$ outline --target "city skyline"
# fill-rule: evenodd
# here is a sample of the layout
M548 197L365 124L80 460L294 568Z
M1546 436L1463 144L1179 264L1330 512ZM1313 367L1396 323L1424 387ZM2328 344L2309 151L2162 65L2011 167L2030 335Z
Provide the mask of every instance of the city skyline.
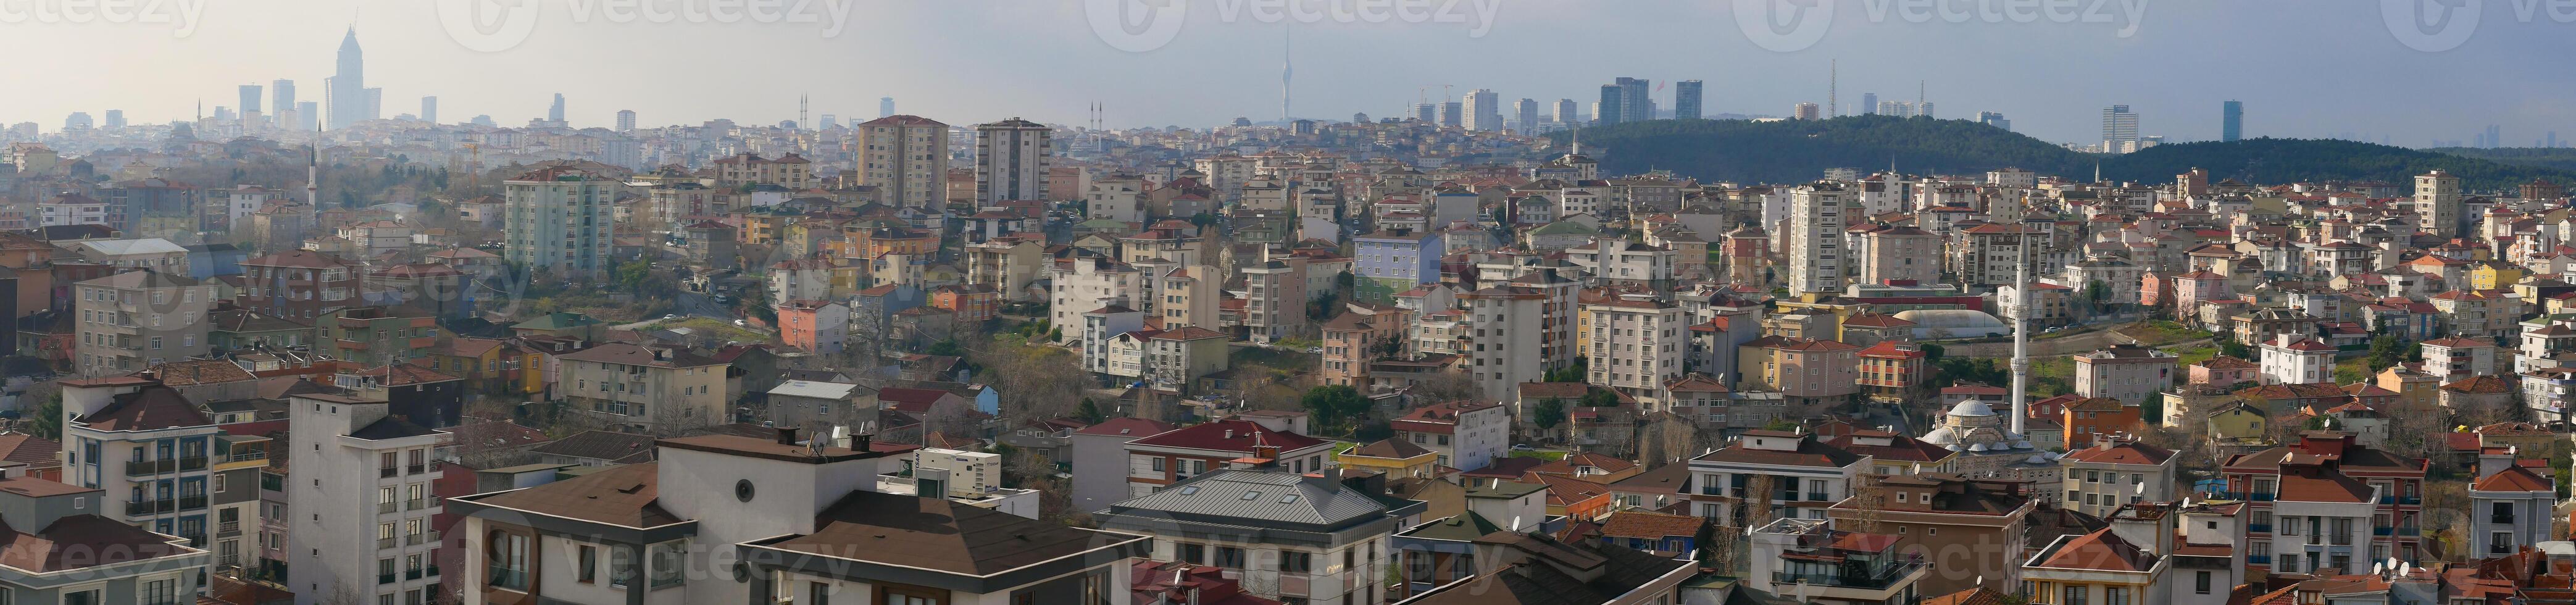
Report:
M1671 43L1678 57L1640 56L1584 71L1523 69L1535 40L1573 28L1623 32L1615 46L1681 29L1671 13L1731 22L1725 7L1505 7L1482 37L1429 24L1299 24L1296 60L1304 73L1290 92L1272 70L1288 26L1195 13L1173 43L1145 52L1117 51L1080 23L1079 3L1004 16L926 4L854 8L852 23L897 19L1008 34L993 49L935 51L912 63L856 61L846 76L801 83L769 66L724 66L717 52L619 63L617 45L684 47L756 40L781 52L825 60L925 42L912 34L827 36L788 24L649 26L573 21L548 12L525 42L500 52L475 52L438 28L402 27L439 18L433 6L370 5L352 19L343 13L226 6L183 36L146 25L30 26L17 30L29 43L109 47L91 61L20 62L0 69L0 78L56 83L50 94L0 100L0 120L57 126L72 111L123 110L133 124L190 118L201 100L212 109L243 82L304 81L309 88L333 70L326 55L332 41L353 26L371 49L366 85L406 98L441 95L448 116L490 115L506 126L539 116L552 91L603 101L566 117L574 127L608 127L618 106L661 117L644 127L722 119L764 124L795 118L798 94L812 94L815 111L864 115L867 101L886 96L907 98L912 113L952 123L976 123L1016 115L1051 123L1081 123L1095 101L1111 127L1218 125L1244 115L1268 122L1285 91L1297 98L1297 117L1335 119L1355 113L1394 115L1427 83L1491 89L1506 97L1585 99L1617 73L1665 84L1692 79L1721 82L1703 101L1704 114L1783 115L1796 103L1827 103L1827 62L1841 56L1843 84L1857 91L1899 89L1920 70L1958 61L2000 62L2023 74L2082 70L2084 80L2071 85L2036 76L1999 87L1936 79L1924 85L1959 117L1989 111L2015 116L2020 131L2051 142L2085 142L2099 126L2090 108L2120 102L2164 119L2147 131L2172 141L2219 140L2221 123L2210 110L2226 100L2303 109L2265 121L2260 136L2357 138L2420 147L2501 124L2509 141L2535 139L2576 120L2576 87L2525 62L2485 60L2570 46L2540 23L2490 23L2465 45L2440 53L2418 52L2391 38L2377 12L2307 1L2302 18L2350 43L2332 50L2250 39L2266 20L2220 15L2215 7L2157 5L2133 36L2081 24L1926 24L1846 18L1816 45L1793 52L1770 52L1735 34ZM2155 85L2179 77L2218 80L2282 76L2277 68L2294 65L2360 76L2249 91ZM631 78L667 67L695 71L738 95L647 95ZM491 79L538 55L596 67L557 75L561 85L530 91ZM1505 59L1470 62L1435 54L1425 57L1434 75L1381 59L1387 53L1433 43ZM1031 94L995 95L946 74L970 72L1002 73ZM2435 87L2493 86L2483 95L2390 95L2394 80ZM2009 31L2052 44L2053 52L2037 57L1978 35ZM130 71L132 82L69 77L101 63ZM213 57L215 65L170 69L159 52ZM1195 73L1191 97L1176 97L1169 73ZM2206 68L2192 58L2247 59ZM1884 52L1891 47L1935 47L1936 53ZM1672 108L1671 91L1655 91L1658 107ZM1731 56L1737 61L1708 63L1698 56ZM2246 6L2259 14L2293 9ZM1409 43L1398 33L1438 39Z

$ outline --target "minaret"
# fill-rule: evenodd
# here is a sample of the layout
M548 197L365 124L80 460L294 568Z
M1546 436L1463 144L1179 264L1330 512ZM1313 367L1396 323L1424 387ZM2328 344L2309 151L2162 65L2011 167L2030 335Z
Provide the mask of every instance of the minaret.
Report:
M319 211L318 192L318 150L322 142L321 128L317 128L308 153L308 180L306 189L309 211Z
M2025 438L2025 424L2028 413L2027 385L2030 368L2027 346L2027 320L2029 292L2027 259L2029 242L2026 221L2017 222L2017 247L2015 288L2016 296L2013 302L2014 340L2013 357L2010 363L2012 375L2010 432L2015 440Z
M1834 59L1829 62L1829 96L1825 116L1826 120L1839 117L1838 100L1838 59Z
M1283 29L1283 50L1281 103L1282 119L1283 126L1293 120L1290 103L1292 67L1291 36L1293 32L1293 25Z

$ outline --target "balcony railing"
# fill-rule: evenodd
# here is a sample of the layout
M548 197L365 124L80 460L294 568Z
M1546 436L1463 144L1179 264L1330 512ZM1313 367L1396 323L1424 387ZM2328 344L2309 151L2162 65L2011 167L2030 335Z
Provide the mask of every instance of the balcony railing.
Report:
M1805 573L1782 571L1773 573L1774 584L1783 585L1804 583L1811 585L1877 590L1886 589L1902 581L1926 565L1921 561L1905 561L1882 566L1876 572L1863 575L1844 574L1838 571ZM1774 590L1787 590L1776 586Z
M440 499L435 497L428 497L414 499L407 501L406 506L407 510L419 510L440 505Z
M388 537L377 540L377 548L380 550L393 548L397 546L398 538Z
M2372 529L2375 536L2391 536L2394 532L2394 528L2390 527L2376 527Z
M380 467L380 478L390 478L400 476L400 467Z
M2400 496L2397 503L2401 505L2421 505L2421 496Z
M379 574L379 584L393 584L396 580L396 574L386 573L384 574Z
M399 510L400 506L399 502L388 501L379 503L377 509L380 514L384 514L393 513Z
M2252 564L2269 564L2271 560L2271 555L2248 555L2248 562Z
M2272 529L2271 524L2265 523L2250 523L2247 527L2248 531L2254 533L2269 533Z
M405 580L418 580L422 578L422 569L410 569L405 571Z
M406 537L406 545L418 545L426 543L437 543L440 539L438 532L434 531L426 531L425 533L417 534L411 534Z
M240 524L238 521L220 522L219 524L218 535L228 537L240 534Z
M406 467L406 474L414 475L426 473L427 464L411 464Z
M435 578L440 576L440 570L436 565L432 564L425 567L424 572L425 577Z

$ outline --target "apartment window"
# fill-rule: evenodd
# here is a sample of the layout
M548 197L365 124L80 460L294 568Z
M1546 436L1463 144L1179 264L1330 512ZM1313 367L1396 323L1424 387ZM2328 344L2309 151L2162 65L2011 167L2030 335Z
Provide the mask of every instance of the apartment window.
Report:
M2105 605L2128 605L2129 601L2128 596L2128 589L2115 587L2105 587Z
M1279 571L1287 573L1312 573L1312 554L1304 552L1282 551Z
M2194 581L2194 593L2203 595L2210 594L2213 589L2213 581L2212 573L2208 571L2196 571Z
M2055 605L2086 605L2087 591L2087 586L2072 585L2064 587L2062 599Z
M525 536L500 532L493 532L487 542L488 555L491 568L486 580L493 586L512 590L525 591L528 587L527 541Z
M1204 545L1196 544L1177 544L1176 549L1176 557L1179 561L1194 564L1202 564L1206 562Z
M1245 551L1239 547L1219 546L1216 550L1216 559L1212 564L1216 566L1232 569L1243 569L1245 561Z

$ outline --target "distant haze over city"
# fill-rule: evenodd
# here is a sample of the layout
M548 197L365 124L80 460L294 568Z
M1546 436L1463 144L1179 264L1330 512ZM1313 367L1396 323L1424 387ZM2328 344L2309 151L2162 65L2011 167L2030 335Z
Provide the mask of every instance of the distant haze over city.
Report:
M1828 104L1830 63L1839 60L1839 107L1857 114L1863 97L1936 103L1942 118L1972 119L1985 110L2008 115L2015 130L2056 143L2097 140L2102 106L2133 106L2141 133L2181 141L2219 139L2222 101L2244 101L2247 136L2354 138L2406 146L2471 145L2493 124L2504 147L2530 146L2554 129L2576 138L2576 85L2553 60L2576 48L2576 26L2515 2L2488 1L2473 32L2452 46L2396 35L2375 1L2303 0L2246 3L2115 0L2073 2L2071 23L2042 14L2028 24L1988 2L1837 1L1831 27L1810 45L1778 53L1742 32L1730 2L1441 1L1374 23L1350 16L1351 2L1301 0L1269 14L1239 0L1194 3L1166 44L1134 53L1104 40L1087 15L1097 0L989 3L814 0L723 23L699 0L655 0L644 13L616 14L598 3L531 2L527 30L486 13L494 31L454 35L439 2L222 3L149 5L154 14L68 23L49 1L0 12L0 30L19 59L0 66L0 79L21 92L0 99L0 123L37 122L52 131L70 112L121 109L130 123L168 122L227 104L237 85L293 78L317 101L337 42L353 26L367 48L369 86L382 86L387 116L436 95L448 123L487 114L503 125L544 116L554 93L565 94L573 127L610 126L618 109L634 109L646 126L719 118L762 124L796 117L798 95L811 95L813 114L874 115L879 97L896 97L905 111L962 124L1018 116L1049 123L1087 123L1086 108L1100 102L1106 126L1202 126L1279 117L1283 29L1294 27L1294 114L1319 119L1396 115L1421 97L1435 103L1483 87L1514 99L1592 101L1598 86L1621 76L1649 79L1668 109L1674 80L1705 80L1707 115L1787 115L1796 103ZM519 36L494 53L492 35Z

